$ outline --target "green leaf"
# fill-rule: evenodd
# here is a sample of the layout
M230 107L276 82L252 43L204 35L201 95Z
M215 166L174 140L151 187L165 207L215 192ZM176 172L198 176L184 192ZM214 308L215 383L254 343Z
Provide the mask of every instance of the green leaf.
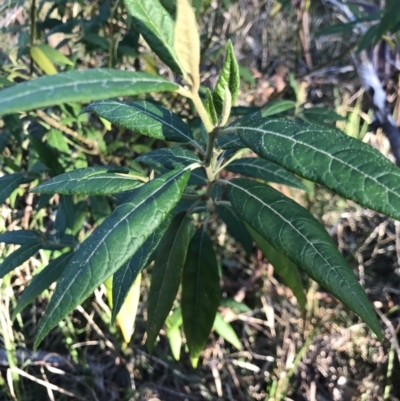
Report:
M99 116L113 123L146 136L173 142L189 142L196 143L188 125L181 120L178 116L162 106L147 101L127 102L123 102L116 100L108 100L91 103L83 111L90 112L94 112Z
M67 65L74 66L74 63L58 50L53 48L52 47L45 44L40 44L35 46L35 47L40 49L53 63L60 65Z
M258 178L269 182L273 182L286 185L305 190L305 186L295 177L285 169L270 161L259 158L240 158L242 159L235 160L227 165L225 169L232 172Z
M52 194L56 193L70 195L74 194L91 195L99 195L112 194L130 190L143 185L143 181L147 181L147 178L136 172L124 167L116 166L105 166L103 167L94 167L79 169L54 177L32 189L31 192L36 193L45 193Z
M302 114L305 120L312 123L323 124L329 124L331 125L337 121L347 121L347 118L342 116L338 114L334 111L327 108L318 106L319 107L313 107L302 110Z
M13 191L18 188L20 184L25 183L32 181L32 179L27 177L24 173L15 173L13 174L7 174L0 178L0 204L3 204Z
M32 145L31 150L34 150L39 156L40 162L44 164L51 172L51 176L58 175L64 173L64 168L60 162L59 157L59 152L54 148L47 143L34 136L30 135L30 144Z
M227 88L231 94L231 104L233 105L237 97L239 91L240 85L240 76L239 69L234 52L234 50L231 42L229 40L227 46L226 58L218 79L213 95L214 105L218 116L221 117L225 101L225 92Z
M115 209L112 213L81 245L59 279L56 289L43 318L40 323L35 343L35 348L41 342L46 334L71 311L80 304L103 282L126 263L163 221L181 197L191 171L183 170L173 170L148 182L140 188L124 203Z
M281 101L276 101L268 103L265 107L262 108L261 113L262 117L268 117L285 112L289 110L295 109L296 105L297 104L293 101L285 100L279 100Z
M341 195L369 208L400 220L400 169L387 159L374 148L344 134L337 129L301 122L281 119L267 120L254 116L249 119L245 118L238 122L237 130L242 140L255 152L261 156L278 164L290 171L309 180L322 184Z
M229 323L225 321L221 314L217 312L213 326L213 327L217 334L221 336L225 340L231 344L237 349L240 351L241 349L241 344L239 339L233 328Z
M13 270L17 267L21 265L37 252L42 246L42 243L37 243L32 242L27 244L22 245L15 251L6 257L0 265L0 279L2 279L5 275Z
M194 163L200 163L199 159L193 152L177 147L169 148L158 149L147 153L135 159L136 162L140 162L146 164L152 168L157 169L163 168L168 169L172 169L186 166L190 165Z
M166 332L170 345L172 354L176 361L180 359L180 355L182 343L181 326L183 321L182 318L181 307L175 309L173 313L169 315L166 321Z
M114 322L126 298L129 291L137 277L150 261L163 236L171 221L171 213L149 237L127 262L120 269L116 271L113 277L112 288L112 315L111 320Z
M222 298L220 302L220 306L227 307L233 310L234 312L239 313L244 313L251 312L251 310L245 303L239 302L235 300L232 298Z
M174 217L161 242L158 248L152 274L150 290L148 298L148 317L146 329L147 335L147 347L151 353L160 330L171 310L178 291L181 280L182 269L185 262L190 239L190 234L191 222L186 213L182 212Z
M220 296L219 274L216 256L210 239L202 227L196 233L190 242L182 277L182 295L181 302L184 330L191 360L193 365L196 366L200 354L205 346L213 325L219 304Z
M84 102L120 96L131 96L151 92L174 91L179 87L175 84L170 82L161 77L145 73L108 69L89 69L72 71L49 76L45 76L18 84L0 91L0 116L11 113L31 110L64 103L79 102Z
M252 252L253 241L247 229L243 222L239 219L234 211L229 207L219 205L215 208L218 214L226 225L229 233L239 242L243 245L244 250L245 250L247 255L250 255Z
M14 231L10 231L0 234L0 243L11 244L23 245L29 243L43 243L42 237L37 233L33 231L29 230L18 230Z
M15 319L16 315L18 314L27 306L39 295L46 289L54 282L57 281L73 255L73 252L68 252L51 261L46 267L33 277L28 286L23 292L13 312L12 319Z
M182 70L176 53L174 49L174 22L168 12L162 6L158 0L124 0L126 6L129 13L133 18L136 28L147 42L152 50L156 53L161 60L175 72L182 75Z
M296 265L284 254L278 251L264 238L248 225L247 226L248 230L253 238L257 245L274 268L276 273L280 276L285 284L290 288L297 299L303 312L305 310L307 301L305 295L300 273Z
M228 183L227 190L229 199L240 217L270 243L274 248L283 253L294 263L356 313L368 324L377 336L381 338L380 326L373 309L365 293L346 263L342 255L338 252L329 235L316 219L298 204L267 185L244 179L234 179Z
M218 137L217 138L216 144L217 148L220 148L225 150L228 149L232 149L237 150L248 147L247 146L243 141L242 141L237 133L228 133L230 134L225 134Z
M206 96L205 107L208 115L213 125L216 126L218 123L218 117L215 109L213 97L211 92L209 88L206 88Z

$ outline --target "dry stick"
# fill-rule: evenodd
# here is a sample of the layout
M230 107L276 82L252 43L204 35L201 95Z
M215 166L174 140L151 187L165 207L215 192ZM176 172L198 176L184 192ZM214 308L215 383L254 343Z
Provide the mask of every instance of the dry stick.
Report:
M37 110L36 113L40 118L53 127L69 135L78 140L86 145L91 148L95 148L97 143L93 141L86 138L82 136L77 132L63 125L59 122L53 118L49 116L44 112L41 110Z
M65 395L69 396L78 400L85 400L85 398L81 397L74 393L67 391L60 387L50 383L31 375L20 369L16 367L12 367L11 371L31 380L47 388L61 393Z

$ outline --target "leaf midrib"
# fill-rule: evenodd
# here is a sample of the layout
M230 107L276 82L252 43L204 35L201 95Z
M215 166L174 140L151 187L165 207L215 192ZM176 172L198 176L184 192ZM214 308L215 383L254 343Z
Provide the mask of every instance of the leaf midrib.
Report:
M64 295L68 292L78 276L98 249L103 243L106 243L106 240L110 234L114 231L115 227L119 225L123 220L128 219L130 215L136 211L143 203L147 202L149 198L154 196L157 192L165 187L171 180L175 179L178 175L183 173L186 170L181 170L171 177L165 182L163 186L159 187L150 194L132 209L115 224L98 243L93 249L84 262L81 261L80 266L76 273L70 280L62 294L60 294L54 305L53 310L57 309L63 299ZM43 329L39 330L36 337L39 338Z
M288 136L280 134L274 131L271 131L258 128L241 126L236 128L239 130L252 130L258 132L263 132L263 142L265 135L270 134L275 136L284 138L296 144L302 145L331 158L331 159L336 161L356 171L367 178L371 179L373 181L377 184L385 189L400 199L400 195L395 192L381 183L375 178L363 172L356 167L352 165L347 163L341 159L338 158L331 154L320 149L316 148L312 146L308 143L300 141ZM307 131L296 132L296 135L307 133ZM331 169L330 171L331 175L332 173Z
M343 277L337 270L337 268L328 261L326 259L315 247L313 243L311 242L288 220L260 198L253 193L247 190L242 187L235 184L228 180L228 184L235 187L240 190L244 192L249 196L257 200L264 206L271 211L280 218L286 223L304 239L306 243L308 243L314 250L333 270L340 278L342 282L349 290L354 297L360 301L357 295L352 290L352 288L347 285L347 281ZM373 320L373 318L362 302L360 302L363 309L367 312L368 316ZM293 261L295 264L297 263Z
M161 84L166 83L174 84L170 82L157 79L143 78L116 78L111 76L111 78L103 78L95 80L85 80L84 82L78 81L73 81L65 83L56 84L51 86L44 87L36 85L36 81L41 78L37 78L27 82L28 89L32 88L37 91L34 93L41 92L45 92L51 90L53 93L55 89L63 88L67 88L76 86L85 85L100 84L103 80L102 86L106 82L113 82L111 83L120 82L125 82L127 81L131 83L142 82L153 82ZM6 97L4 101L0 101L0 105L2 104L6 104L14 100L28 95L34 92L30 90L20 93L18 93L12 97ZM69 78L64 76L62 78Z
M67 184L73 184L77 183L86 184L88 184L84 182L87 180L91 181L108 179L108 182L104 184L108 184L113 180L117 179L120 181L125 181L130 183L139 181L143 183L143 181L137 178L120 177L107 177L89 176L91 177L86 177L73 179L67 182ZM34 187L35 191L37 188L40 190L53 186L58 185L64 181L62 180L57 180L59 181L54 181L50 183L46 182L35 188Z
M113 111L117 109L122 107L133 108L137 110L136 114L144 114L151 117L152 118L162 124L165 125L170 128L184 137L188 139L188 142L194 143L195 141L189 136L185 133L181 131L174 126L164 120L163 120L158 116L150 111L148 111L146 107L143 107L143 109L139 109L139 107L135 107L135 105L131 103L132 104L123 104L125 103L119 104L115 104L118 105ZM170 119L171 117L171 112L167 111L170 113Z
M142 8L143 12L147 18L147 19L151 24L153 28L152 31L156 32L156 36L165 44L170 55L181 71L182 71L182 69L178 59L177 58L175 52L173 48L173 43L169 43L168 41L162 39L165 37L165 33L159 31L158 26L153 23L151 17L143 6L141 2L141 0L139 0L139 4ZM161 21L165 18L167 18L170 16L161 15ZM162 7L161 3L159 7ZM162 15L162 10L161 13ZM162 25L161 23L159 24Z

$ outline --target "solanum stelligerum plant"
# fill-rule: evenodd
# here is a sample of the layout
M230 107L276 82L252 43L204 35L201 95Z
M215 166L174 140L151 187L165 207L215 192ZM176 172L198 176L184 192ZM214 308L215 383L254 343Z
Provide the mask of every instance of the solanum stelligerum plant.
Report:
M84 110L140 134L174 143L177 145L151 151L135 159L154 171L147 176L122 166L99 166L73 170L44 181L32 190L35 194L86 195L118 195L119 206L78 246L76 241L57 243L57 249L72 248L55 259L36 277L22 295L14 315L47 286L57 280L56 288L39 326L35 346L68 314L79 305L100 285L112 277L112 318L116 319L129 291L144 269L154 260L147 309L147 345L151 351L167 318L167 328L178 329L182 322L186 341L192 363L196 365L213 326L220 317L217 312L221 299L218 253L209 233L209 217L217 213L247 252L251 252L253 241L260 248L287 285L291 288L303 307L305 300L299 268L362 318L381 339L380 325L368 298L324 228L307 210L270 186L269 181L300 188L305 188L298 176L323 185L333 191L366 207L395 218L400 219L400 170L375 149L330 127L316 125L293 119L274 118L258 112L232 121L231 108L237 98L240 84L238 66L231 43L227 44L225 61L214 90L206 89L204 102L200 96L200 42L194 13L188 0L177 0L177 13L175 22L158 0L124 0L137 29L154 52L174 73L182 77L180 86L159 76L144 73L106 69L78 70L37 78L0 91L0 116L71 102L92 102ZM156 92L173 92L191 101L201 119L204 136L195 137L187 122L163 106L149 101L120 101L112 98ZM0 241L22 245L0 265L0 275L4 276L40 249L50 245L36 232L24 230L0 235ZM223 169L249 178L220 179ZM35 178L23 173L13 185ZM242 157L248 149L260 157ZM171 314L179 294L180 306Z

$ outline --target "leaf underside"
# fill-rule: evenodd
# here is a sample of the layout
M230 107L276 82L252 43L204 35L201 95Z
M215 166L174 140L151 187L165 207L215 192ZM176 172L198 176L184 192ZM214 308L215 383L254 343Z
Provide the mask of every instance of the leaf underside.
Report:
M164 63L168 66L175 72L182 75L182 69L179 62L178 57L174 49L174 22L171 17L158 0L124 0L126 6L129 13L133 18L135 24L135 28L139 31L150 47Z

